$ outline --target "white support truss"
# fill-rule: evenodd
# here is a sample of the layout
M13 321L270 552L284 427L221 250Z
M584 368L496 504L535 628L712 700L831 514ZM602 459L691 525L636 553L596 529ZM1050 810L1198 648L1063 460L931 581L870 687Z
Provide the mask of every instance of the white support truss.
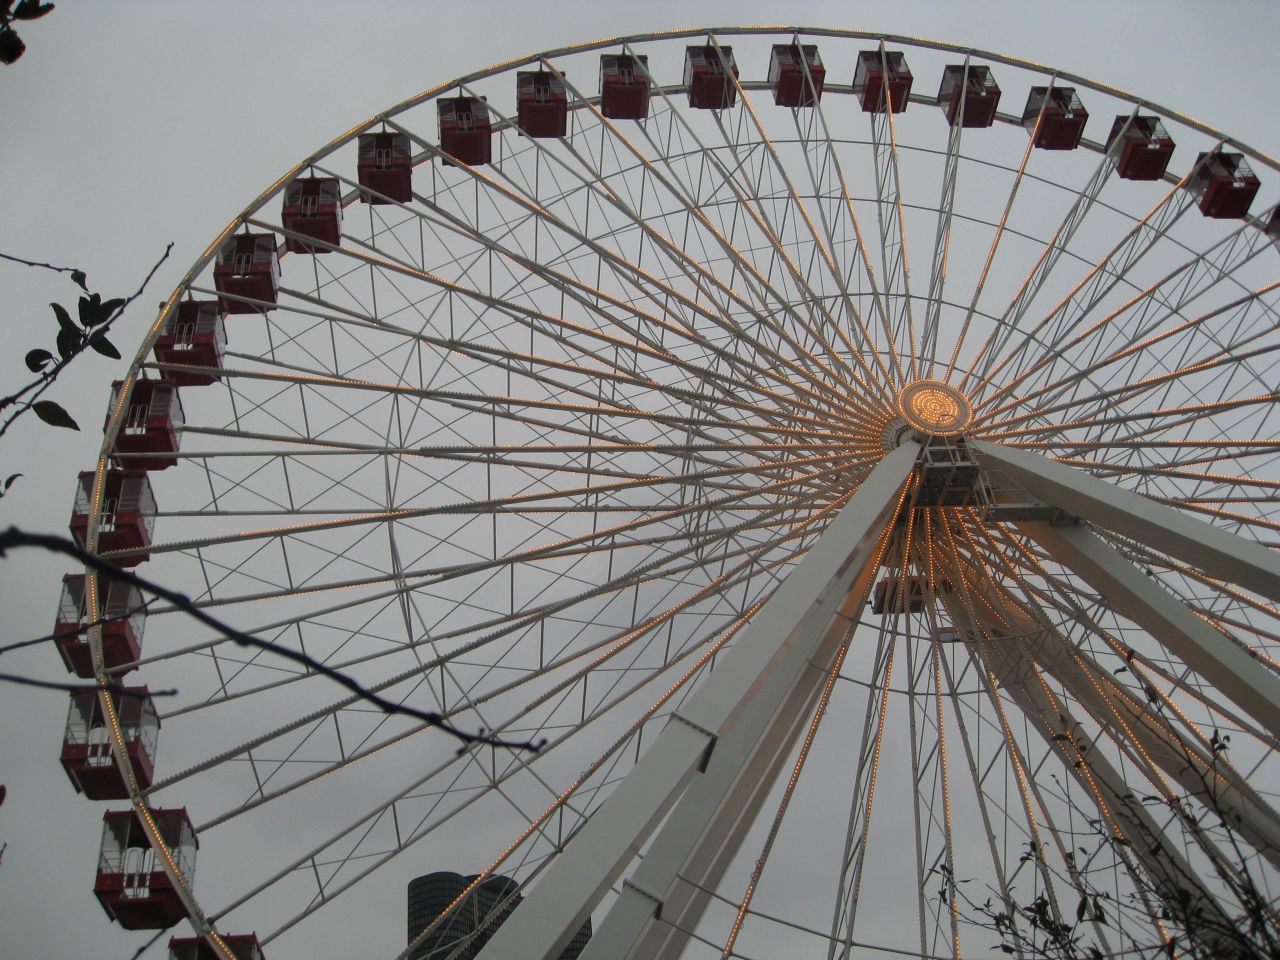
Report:
M787 748L777 740L783 730L800 731L799 713L813 698L801 689L810 684L816 692L824 677L821 668L825 640L848 629L846 625L832 629L832 619L847 615L850 591L877 554L882 533L894 517L920 453L920 445L908 442L884 458L747 628L738 642L675 715L625 780L593 816L480 954L481 960L527 960L556 958L612 884L618 879L666 813L685 793L690 807L713 801L718 790L730 801L738 764L720 762L717 755L747 748L746 764L777 771L779 763L772 755ZM720 801L705 824L674 816L657 843L665 848L670 830L678 831L688 859L718 861L710 845L716 838L742 836L731 803ZM667 888L649 889L642 878L629 884L620 909L640 896L650 917L659 912ZM693 780L721 782L687 791ZM598 933L592 947L598 954L605 941ZM602 926L613 930L612 914ZM617 922L630 931L631 923Z

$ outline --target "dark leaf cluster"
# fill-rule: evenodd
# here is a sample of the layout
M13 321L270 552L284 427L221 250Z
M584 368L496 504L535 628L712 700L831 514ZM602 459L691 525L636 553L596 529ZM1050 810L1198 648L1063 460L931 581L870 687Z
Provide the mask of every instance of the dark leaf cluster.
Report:
M26 46L12 25L15 21L29 21L39 19L53 10L55 5L34 0L20 0L15 4L15 0L0 0L0 63L7 65L13 64L25 53Z

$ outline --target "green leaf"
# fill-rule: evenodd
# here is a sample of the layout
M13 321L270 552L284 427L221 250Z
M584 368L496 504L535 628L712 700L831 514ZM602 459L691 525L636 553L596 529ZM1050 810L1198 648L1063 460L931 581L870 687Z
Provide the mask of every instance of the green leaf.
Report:
M118 350L100 333L91 337L88 341L89 346L102 355L118 360L122 358Z
M6 493L12 486L16 480L24 476L22 473L14 473L5 480L3 488Z
M33 349L26 354L25 361L27 368L34 373L40 373L46 365L53 360L53 356L49 351L42 349Z
M52 401L43 400L32 403L32 409L41 420L52 426L75 430L79 431L79 426L69 414L58 404Z
M12 17L18 20L33 20L38 19L46 15L54 9L55 5L51 3L42 3L38 0L22 0L13 11Z
M78 270L73 270L71 274L71 280L87 292L87 276L84 271Z

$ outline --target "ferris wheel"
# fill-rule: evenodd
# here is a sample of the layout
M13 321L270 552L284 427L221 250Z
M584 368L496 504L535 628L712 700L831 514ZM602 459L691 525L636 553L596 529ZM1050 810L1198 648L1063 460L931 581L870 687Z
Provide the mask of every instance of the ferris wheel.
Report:
M128 689L74 697L63 760L78 790L107 803L97 896L123 927L155 929L190 920L172 956L285 957L339 948L407 957L447 916L406 944L401 906L407 882L434 869L515 880L521 897L447 955L490 959L558 956L589 917L595 926L581 957L1150 956L1153 949L1230 956L1233 932L1276 921L1280 621L1277 215L1256 196L1277 163L1211 128L1119 90L1024 60L927 41L841 30L736 28L616 38L515 60L426 91L345 132L284 173L213 241L169 299L112 399L100 462L81 476L72 527L91 553L183 592L218 621L299 657L248 647L119 581L68 574L58 620L68 670ZM409 712L389 713L333 681L318 664ZM463 744L421 714L480 736Z

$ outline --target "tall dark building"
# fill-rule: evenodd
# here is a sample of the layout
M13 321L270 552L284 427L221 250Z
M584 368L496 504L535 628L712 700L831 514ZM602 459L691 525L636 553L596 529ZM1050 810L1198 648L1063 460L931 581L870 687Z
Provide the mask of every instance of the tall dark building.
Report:
M522 900L518 883L510 878L494 875L484 880L455 912L425 938L410 955L411 960L474 960L497 929ZM453 872L441 871L414 878L408 885L408 941L412 942L419 932L438 916L475 880L477 875L463 876ZM561 954L561 960L576 960L591 938L591 921L589 917Z

